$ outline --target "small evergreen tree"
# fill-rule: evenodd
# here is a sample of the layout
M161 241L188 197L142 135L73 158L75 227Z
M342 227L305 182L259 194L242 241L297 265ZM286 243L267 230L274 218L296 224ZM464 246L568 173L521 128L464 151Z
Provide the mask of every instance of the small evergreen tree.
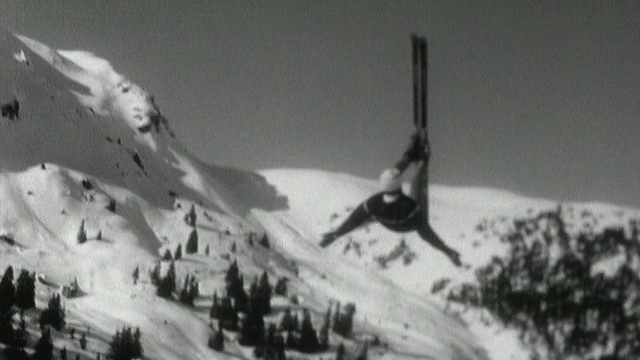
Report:
M356 360L367 360L368 358L368 346L370 345L366 341L360 352L356 358Z
M258 284L257 290L258 294L259 301L260 311L263 315L269 314L271 311L271 307L270 303L273 292L271 285L269 283L268 275L265 270L262 275Z
M182 257L182 245L180 244L178 244L173 258L177 261L181 259Z
M298 349L298 338L294 331L289 331L288 333L287 331L286 342L286 347L290 349Z
M67 351L66 347L67 346L63 347L64 348L60 350L60 356L61 360L67 360Z
M14 274L12 266L8 266L6 270L0 283L0 313L4 313L9 311L15 303L15 287L13 282L14 280Z
M345 307L344 313L339 312L339 302L334 318L333 331L345 337L350 336L352 330L353 324L353 318L355 314L356 310L355 304L349 302Z
M28 358L27 354L25 350L27 343L27 335L26 324L24 316L24 313L21 313L21 317L18 329L14 331L13 341L9 345L5 350L5 353L8 359L17 360L27 360Z
M132 275L133 277L133 281L134 285L136 285L139 279L139 266L136 266L136 267Z
M132 352L131 354L133 358L141 358L143 354L143 351L141 343L141 334L140 329L141 328L137 327L134 333L133 338Z
M211 335L208 342L208 346L214 350L219 352L224 351L224 335L222 326L219 326L219 329Z
M252 346L258 344L260 340L264 337L264 321L261 315L254 311L249 311L246 315L242 320L239 343L246 346Z
M83 332L79 340L80 346L82 350L86 350L87 345L87 341L86 334L87 333Z
M238 266L237 261L234 261L229 268L225 277L226 287L226 291L229 297L235 300L235 307L237 311L242 311L246 313L249 299L244 289L244 282L243 277L239 274L239 270Z
M210 318L212 318L219 319L221 311L219 299L217 293L217 291L214 291L212 305L210 311Z
M173 260L173 257L169 249L166 249L164 254L162 258L162 260L169 261Z
M324 322L319 335L319 346L321 350L327 350L329 347L329 335L331 315L331 308L330 306L325 314L324 321Z
M188 274L185 278L183 287L180 293L180 300L181 302L190 306L193 306L195 300L199 294L198 287L198 283L194 276L190 278Z
M50 331L47 327L42 333L42 335L35 347L35 351L32 360L53 360L53 349L54 349Z
M116 213L116 203L115 199L110 199L108 205L106 207L107 210L113 213Z
M191 227L195 227L196 226L197 214L196 216L195 204L192 204L190 211L186 214L184 219L186 224Z
M220 326L228 330L233 331L237 330L238 315L236 309L234 308L230 297L226 296L221 299L220 315L219 320Z
M152 284L156 286L159 286L161 282L160 271L160 261L158 261L150 273L150 279Z
M340 343L336 350L336 355L335 360L344 360L345 358L346 352L345 347L343 343Z
M261 245L266 248L270 248L270 244L269 239L266 233L261 237L261 238L259 241L260 245Z
M3 343L9 345L13 342L14 338L14 330L12 326L12 316L11 311L7 311L0 314L0 343Z
M193 254L198 252L198 234L196 229L194 228L191 232L189 236L185 250L186 250L186 254Z
M61 304L61 298L59 294L54 294L48 303L48 308L42 312L40 319L40 326L43 327L46 325L50 325L59 331L64 327L65 323L65 310Z
M293 319L290 307L287 307L285 310L279 325L279 329L282 331L288 331L286 332L296 331L296 325L294 319Z
M27 271L23 269L20 274L17 281L16 292L16 305L24 310L29 309L35 307L35 275L31 274Z
M264 356L264 360L286 360L285 343L282 335L277 333L277 330L275 324L271 323L268 328L267 333L265 345Z
M285 277L280 277L278 280L274 289L274 293L277 295L282 296L286 296L288 291L287 286L288 279Z
M253 353L256 358L261 358L265 355L266 345L264 326L257 328L256 339Z
M303 352L310 353L314 352L318 350L319 344L316 332L312 325L310 313L308 309L304 309L303 316L303 321L300 332L299 350Z
M169 269L157 289L157 294L162 297L166 298L170 298L175 290L176 286L176 280L175 263L172 261Z
M103 235L102 230L99 230L98 234L97 232L96 240L101 240L103 239Z
M208 256L210 255L210 248L209 244L207 244L205 250L205 255Z
M83 219L81 223L80 228L77 235L77 242L80 244L82 244L86 242L87 241L87 237L85 229L85 219Z

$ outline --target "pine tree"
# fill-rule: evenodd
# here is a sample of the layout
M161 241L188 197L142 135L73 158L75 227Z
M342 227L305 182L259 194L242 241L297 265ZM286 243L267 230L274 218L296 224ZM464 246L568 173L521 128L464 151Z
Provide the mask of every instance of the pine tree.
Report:
M254 356L257 358L261 358L264 356L266 347L266 343L264 327L264 323L262 323L262 326L256 328L256 336L254 350Z
M336 351L336 355L335 360L344 360L345 358L346 352L345 347L343 343L342 344L341 342Z
M87 333L83 332L79 340L80 346L82 350L86 350L87 345L87 341L86 334Z
M290 331L288 332L287 333L286 342L286 346L287 348L297 350L298 348L298 339L295 333L296 332Z
M182 246L183 245L179 244L178 245L175 252L173 259L177 261L181 259L182 257Z
M230 266L225 277L226 287L226 291L229 297L235 300L235 306L237 311L247 311L248 299L247 295L244 289L244 282L243 278L239 273L239 268L236 260Z
M79 231L78 230L77 239L78 243L81 244L85 243L87 241L87 237L85 229L85 219L82 219L82 220Z
M217 293L217 291L214 291L212 305L210 311L210 318L212 318L219 319L221 310L219 300Z
M370 345L366 341L360 352L356 358L356 360L367 360L368 358L368 346Z
M136 267L132 275L133 277L133 281L134 285L136 285L139 279L139 266L136 266Z
M280 322L279 329L282 331L295 331L296 327L294 323L294 320L292 316L290 307L287 307L284 312L283 316Z
M8 312L0 313L0 342L8 345L12 343L14 338L14 330L12 326L12 315L10 311L6 311Z
M14 279L14 274L12 266L8 266L6 270L0 283L0 313L4 313L9 311L15 303L15 287L13 283Z
M337 302L336 303L336 307L333 319L333 331L337 333L339 333L340 327L340 317L341 305L339 301Z
M61 298L59 294L54 294L48 303L48 308L41 313L40 324L42 328L45 325L50 325L59 331L64 327L65 323L65 310L61 304Z
M278 280L274 289L274 293L277 295L282 296L286 296L288 291L287 287L287 283L288 279L285 277L280 277Z
M189 212L186 214L184 219L186 224L191 227L195 227L196 226L197 214L196 216L195 204L192 204L192 206Z
M20 274L17 281L16 292L16 305L24 310L29 309L35 307L35 275L31 274L27 271L23 269Z
M209 339L208 346L214 350L219 352L224 351L224 338L223 327L219 325L219 329L211 335Z
M106 207L107 210L113 213L116 213L116 201L114 199L110 199L108 205Z
M242 320L239 343L246 346L256 345L264 335L264 320L262 316L258 313L254 311L250 310Z
M220 326L228 330L233 331L237 330L237 326L238 318L237 310L234 308L230 297L226 296L221 299L219 322Z
M205 255L208 256L210 255L210 248L209 244L207 244L205 250Z
M310 353L317 351L319 345L317 335L311 321L311 317L310 313L308 309L304 309L303 316L303 322L301 327L300 334L299 350L303 352Z
M329 347L329 335L331 315L331 306L330 306L325 314L324 321L323 325L320 331L319 338L319 346L321 350L327 350Z
M353 325L353 318L356 312L356 308L354 303L349 303L345 306L344 313L340 312L339 302L337 305L336 313L334 314L334 318L333 331L343 336L344 337L348 337L351 333Z
M67 360L67 351L66 347L67 346L63 347L64 348L60 350L60 359L63 360Z
M53 360L53 349L54 349L50 331L47 327L42 333L42 335L40 339L36 345L34 354L32 358L34 360Z
M194 228L191 232L188 239L186 247L186 254L191 254L198 253L198 234L196 229Z
M141 358L143 354L143 351L141 343L141 334L140 329L141 328L137 327L135 333L134 331L132 349L131 354L133 359L134 358Z
M268 275L265 270L262 275L258 284L257 290L258 292L258 296L260 300L260 309L261 313L265 315L271 313L271 307L270 303L273 292L271 285L269 283Z
M269 247L270 249L270 243L267 234L265 233L262 237L259 242L262 246L268 249Z
M275 324L271 323L268 328L267 333L265 344L264 357L265 360L286 360L285 347L285 343L282 335L278 334Z
M165 298L170 298L175 290L176 286L176 279L175 264L172 260L170 267L165 276L158 287L157 292L158 295Z
M5 349L5 353L8 359L17 360L27 360L28 358L27 354L25 350L27 343L27 335L26 324L23 311L22 311L18 329L13 332L13 340L8 344L9 346Z
M156 286L159 286L161 282L160 273L160 261L158 261L150 273L150 279L152 284Z
M162 258L162 260L169 261L173 260L173 257L169 249L166 249L164 254Z
M194 304L189 304L189 296L188 294L189 290L190 278L188 273L185 277L182 289L181 289L179 297L180 302L184 303L188 305L192 305Z
M99 231L96 237L96 240L102 240L103 236L102 230L99 230Z

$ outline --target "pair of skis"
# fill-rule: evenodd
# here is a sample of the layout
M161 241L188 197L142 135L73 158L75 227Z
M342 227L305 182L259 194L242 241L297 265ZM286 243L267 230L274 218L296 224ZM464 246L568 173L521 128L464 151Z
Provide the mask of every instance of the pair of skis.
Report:
M414 124L419 135L423 137L422 141L428 144L428 130L427 126L428 106L427 98L428 94L428 46L426 38L411 34L412 44L412 57L413 79L413 100ZM429 214L428 197L428 159L425 159L423 181L425 188L423 189L426 198L422 206L428 221Z
M424 133L427 129L427 100L428 88L427 84L428 76L428 58L428 46L425 38L412 34L412 54L413 76L413 96L414 123L419 133Z

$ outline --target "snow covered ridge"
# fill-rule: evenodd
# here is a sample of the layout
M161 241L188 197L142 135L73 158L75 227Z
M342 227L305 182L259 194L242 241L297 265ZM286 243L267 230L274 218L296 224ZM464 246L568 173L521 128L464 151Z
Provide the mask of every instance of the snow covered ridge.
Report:
M89 52L76 50L72 51L54 50L41 43L24 36L16 36L30 49L48 62L55 68L66 76L89 89L89 94L73 91L79 100L92 111L102 115L111 115L121 119L130 127L144 133L149 132L153 126L157 132L161 124L165 126L168 131L167 122L161 115L152 95L142 88L115 71L109 62ZM21 58L25 57L23 49L21 51Z

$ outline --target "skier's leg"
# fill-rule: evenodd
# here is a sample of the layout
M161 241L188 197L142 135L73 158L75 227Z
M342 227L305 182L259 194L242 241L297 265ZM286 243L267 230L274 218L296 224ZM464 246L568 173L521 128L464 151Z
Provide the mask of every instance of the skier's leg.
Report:
M347 218L338 228L323 235L323 239L320 244L320 246L324 247L328 246L332 243L339 237L350 232L363 225L371 221L371 217L366 210L363 203L358 206Z
M449 257L452 262L457 266L461 266L460 256L458 252L454 250L445 244L443 240L438 236L425 219L423 219L419 225L417 231L421 238L427 242L432 246L438 250L442 252Z

